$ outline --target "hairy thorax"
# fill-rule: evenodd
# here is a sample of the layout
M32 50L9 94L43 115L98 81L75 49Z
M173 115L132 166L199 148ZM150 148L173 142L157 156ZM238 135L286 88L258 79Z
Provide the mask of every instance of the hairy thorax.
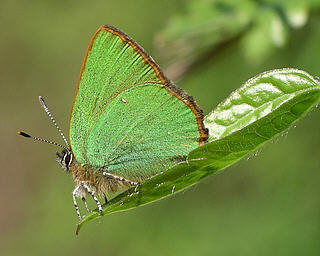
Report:
M88 185L94 192L99 194L102 195L106 194L108 192L114 192L122 188L126 187L126 185L122 182L112 177L107 177L103 175L103 171L92 167L90 166L82 166L78 164L73 162L70 166L69 168L70 172L72 175L74 182L76 186L80 185L84 183Z

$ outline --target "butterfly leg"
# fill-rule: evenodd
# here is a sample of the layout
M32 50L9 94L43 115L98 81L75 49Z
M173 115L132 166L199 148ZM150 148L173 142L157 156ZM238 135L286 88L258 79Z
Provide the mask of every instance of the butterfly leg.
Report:
M84 203L85 206L88 212L92 212L91 211L89 208L86 200L85 197L83 197L81 198Z
M101 204L96 196L95 197L94 191L91 190L88 185L87 185L83 182L82 181L82 185L92 197L95 201L98 207L100 213L102 213L103 209L102 211L102 207Z
M81 186L80 185L78 186L74 189L72 193L74 206L76 210L77 215L81 222L81 217L78 205L76 200L76 196L78 191Z
M127 183L133 186L136 186L140 184L139 182L129 180L119 176L117 176L113 174L105 172L103 172L103 175L106 177L110 177L115 179L119 181Z

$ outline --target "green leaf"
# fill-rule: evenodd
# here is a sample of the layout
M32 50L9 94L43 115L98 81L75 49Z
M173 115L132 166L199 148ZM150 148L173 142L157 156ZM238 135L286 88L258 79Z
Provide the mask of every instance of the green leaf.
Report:
M210 136L209 143L194 150L188 156L188 161L181 163L135 187L131 188L112 199L108 204L103 205L103 212L101 216L96 210L82 219L77 228L77 233L84 224L96 218L116 212L126 210L155 201L182 190L196 183L207 176L223 169L238 161L272 139L275 136L283 132L299 119L312 107L319 102L320 94L319 81L305 72L294 69L283 69L265 72L251 79L233 93L213 111L205 117L205 124L208 128Z
M209 130L210 137L209 141L220 139L236 131L241 129L262 118L269 115L283 104L302 93L305 90L318 88L318 81L307 73L306 72L294 69L279 69L262 73L249 80L238 89L231 94L228 98L217 106L215 110L214 110L205 117L205 125Z

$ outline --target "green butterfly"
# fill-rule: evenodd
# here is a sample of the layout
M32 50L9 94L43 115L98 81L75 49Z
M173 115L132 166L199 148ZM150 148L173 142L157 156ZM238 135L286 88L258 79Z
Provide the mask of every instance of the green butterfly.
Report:
M105 25L100 27L94 35L87 50L81 70L75 95L69 125L69 144L50 113L43 99L40 97L41 104L61 134L67 146L34 137L19 131L20 135L43 141L63 147L63 151L57 154L57 161L66 171L72 174L75 185L73 199L77 214L81 221L81 217L76 197L81 197L89 212L85 197L88 192L98 205L98 210L102 213L102 206L96 194L104 197L107 204L107 194L131 186L137 186L142 182L166 170L179 162L184 161L190 151L206 143L208 136L208 132L203 123L203 113L191 96L187 94L165 77L159 67L145 51L126 34L113 27Z

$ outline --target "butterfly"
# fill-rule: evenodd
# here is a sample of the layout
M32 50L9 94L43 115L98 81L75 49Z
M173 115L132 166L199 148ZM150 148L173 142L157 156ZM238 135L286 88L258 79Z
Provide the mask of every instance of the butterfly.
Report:
M179 162L184 161L190 151L206 143L208 136L208 131L203 122L203 112L198 106L194 99L166 77L152 58L134 41L125 33L112 26L104 25L96 31L87 49L80 73L73 103L69 124L69 142L65 137L49 110L43 98L39 97L40 103L58 130L65 142L66 146L30 135L24 132L18 132L19 135L59 146L63 148L62 152L56 154L58 163L64 170L72 175L75 186L72 194L77 216L81 219L77 198L82 199L88 211L90 211L85 198L88 193L97 204L100 213L103 209L98 197L103 197L108 204L107 194L132 186L137 186L146 180L166 170Z

